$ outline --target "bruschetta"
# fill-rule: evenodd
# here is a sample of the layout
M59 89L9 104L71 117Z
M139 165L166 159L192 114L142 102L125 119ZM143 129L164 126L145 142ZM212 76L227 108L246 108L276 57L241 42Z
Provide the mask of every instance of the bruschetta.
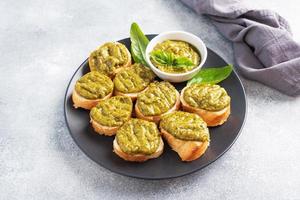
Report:
M72 93L73 106L76 108L83 108L89 110L93 107L96 106L99 101L107 99L111 97L113 93L113 90L114 86L112 80L107 76L96 71L94 71L86 74L79 79L76 83Z
M177 111L172 113L165 115L160 122L160 130L162 134L164 139L166 140L173 150L177 152L180 157L182 161L192 161L198 158L204 154L209 145L210 139L209 135L209 131L206 124L197 114L180 111Z
M129 97L119 96L115 96L106 100L100 101L96 106L91 109L90 114L90 121L95 131L96 132L102 135L110 136L115 135L116 131L127 121L131 118L132 111L133 105L131 100Z
M207 125L211 127L220 125L224 123L228 118L231 112L230 105L231 98L230 97L225 90L225 89L218 85L204 84L193 84L184 88L181 92L180 98L183 110L186 111L198 114L207 124Z
M155 77L155 75L150 68L146 67L141 64L133 64L131 67L121 70L115 77L113 81L115 86L114 93L116 95L128 96L128 97L132 98L133 101L136 100L138 94L146 90L146 89L150 83L151 82L152 82Z
M113 142L113 150L118 156L127 161L138 162L143 162L147 160L159 157L163 153L164 144L159 131L156 124L145 120L132 118L132 119L128 121L117 131L116 136Z
M108 42L100 46L90 54L88 61L89 61L89 65L90 71L97 71L106 75L112 78L114 77L116 73L117 73L124 68L129 67L131 64L131 55L125 45L118 42Z
M135 105L135 113L137 117L143 119L157 123L158 123L163 115L176 111L180 108L180 98L178 92L173 85L165 81L160 82L153 82L148 86L147 90L138 95L136 104Z

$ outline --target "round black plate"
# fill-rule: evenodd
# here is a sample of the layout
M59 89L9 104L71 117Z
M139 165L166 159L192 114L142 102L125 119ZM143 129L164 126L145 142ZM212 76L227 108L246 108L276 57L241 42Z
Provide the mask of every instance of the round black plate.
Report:
M172 151L166 142L163 154L159 157L142 163L138 163L126 162L113 153L112 148L112 142L115 137L107 137L96 134L90 125L89 120L89 112L82 109L74 109L71 97L72 91L77 80L84 74L88 72L88 62L86 59L76 71L72 77L66 91L64 105L65 119L71 135L76 143L85 154L98 164L114 172L124 175L132 177L148 179L162 179L178 177L189 174L203 168L217 159L227 151L236 140L241 130L244 123L246 112L246 101L244 89L240 80L235 72L231 73L230 77L223 81L220 85L225 88L232 99L231 104L231 114L227 122L220 127L210 128L211 142L209 147L203 156L196 160L191 162L182 162L176 152ZM227 65L223 59L208 48L208 56L204 67L209 66L217 67ZM124 44L130 49L130 38L118 41ZM179 91L187 84L185 83L173 84ZM156 35L147 35L150 40Z

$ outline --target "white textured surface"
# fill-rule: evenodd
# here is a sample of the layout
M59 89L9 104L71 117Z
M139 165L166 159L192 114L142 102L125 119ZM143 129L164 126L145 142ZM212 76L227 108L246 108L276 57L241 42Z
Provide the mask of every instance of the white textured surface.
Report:
M188 176L171 180L157 181L147 181L124 177L110 172L94 163L84 155L74 143L67 130L63 115L63 98L66 86L71 76L77 67L96 46L106 41L128 37L131 21L137 21L146 33L156 33L168 30L182 30L189 31L201 37L209 47L215 50L229 62L233 63L232 45L219 34L206 17L196 15L178 1L172 0L139 1L135 0L83 1L74 0L30 1L2 1L0 3L0 56L1 60L0 77L0 199L163 199L300 199L300 99L292 98L254 82L243 80L248 97L248 118L242 134L233 147L220 159L205 169ZM297 20L300 5L298 0L278 1L259 0L252 4L258 6L275 9L290 21L297 41L300 41L300 26Z

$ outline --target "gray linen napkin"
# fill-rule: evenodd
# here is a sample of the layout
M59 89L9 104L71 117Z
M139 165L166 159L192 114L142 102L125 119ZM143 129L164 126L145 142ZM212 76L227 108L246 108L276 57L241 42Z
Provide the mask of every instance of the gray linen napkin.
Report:
M209 16L218 29L225 37L233 42L234 52L239 71L248 79L255 80L278 90L288 95L293 96L300 95L300 45L294 41L287 21L276 13L268 10L255 10L248 7L238 0L180 0L199 14L205 14Z

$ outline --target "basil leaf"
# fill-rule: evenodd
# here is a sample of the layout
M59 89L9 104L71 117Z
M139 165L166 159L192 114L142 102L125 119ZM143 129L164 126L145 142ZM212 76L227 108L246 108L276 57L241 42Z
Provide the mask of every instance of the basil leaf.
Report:
M167 65L168 63L167 57L164 55L166 54L164 54L159 51L155 51L151 52L151 55L150 55L153 60L157 63L159 63L163 65Z
M193 66L194 64L191 60L186 57L179 57L175 59L174 62L174 66L182 67L187 66Z
M215 84L220 82L224 80L229 76L233 69L232 65L228 65L228 66L217 68L213 68L201 69L192 79L187 82L187 86L188 85L195 83L206 83Z
M172 62L172 58L170 58L170 56L164 52L160 50L155 50L157 51L152 51L150 57L151 55L151 57L155 62L160 64L163 65L170 65Z
M164 52L163 50L163 53L167 58L169 65L173 65L174 63L175 57L173 53Z
M151 51L151 58L156 62L162 65L177 67L185 67L194 65L194 64L189 58L185 57L175 57L173 53L166 52L161 50Z
M147 46L149 42L148 38L146 37L137 24L138 23L132 23L130 30L131 48L131 53L133 58L136 63L140 63L146 66L148 66L147 62L146 61L145 51Z

